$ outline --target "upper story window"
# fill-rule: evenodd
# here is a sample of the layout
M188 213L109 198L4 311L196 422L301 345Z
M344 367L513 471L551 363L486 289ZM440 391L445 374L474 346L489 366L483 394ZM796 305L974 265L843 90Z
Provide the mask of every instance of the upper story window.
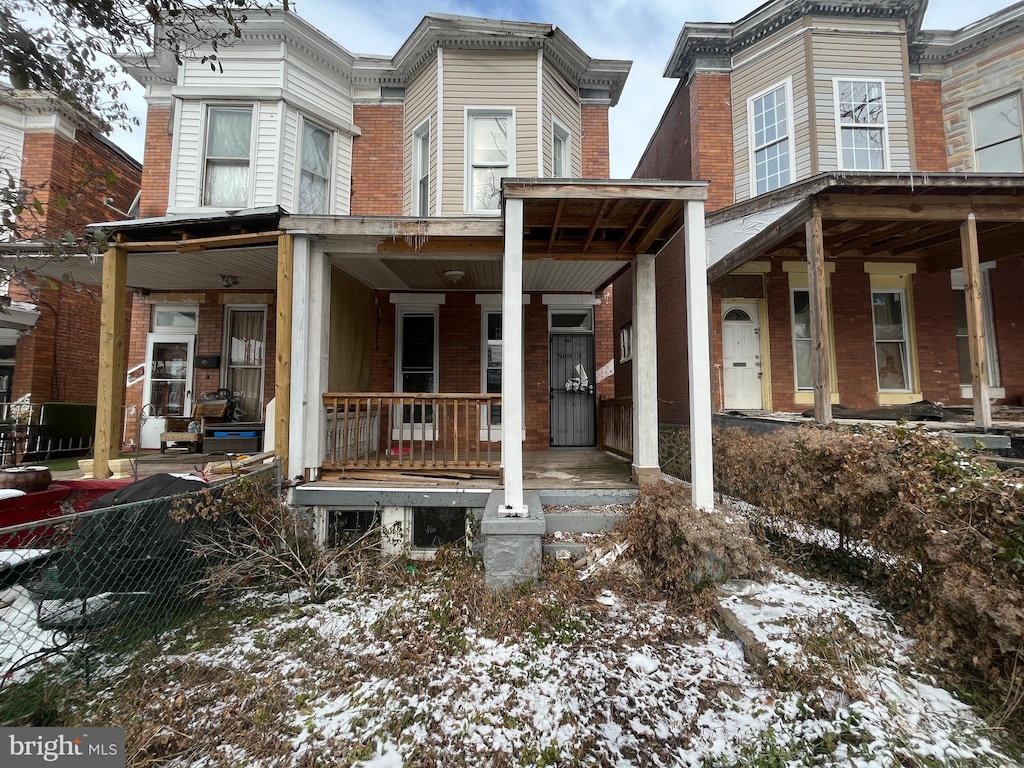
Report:
M752 126L752 162L756 194L762 194L789 184L792 177L792 163L790 103L790 86L788 81L760 95L752 98L749 103L750 122Z
M467 192L466 213L498 213L500 205L501 179L512 174L514 170L514 115L512 110L481 109L467 111L467 171L466 186Z
M203 201L205 205L226 208L245 208L249 205L253 107L210 107L207 112L207 129L205 151L205 167Z
M412 206L413 214L421 218L429 217L430 213L430 129L429 120L421 125L415 130L413 138L413 158L412 162L413 174L413 194Z
M571 178L570 149L570 135L568 129L553 117L552 122L552 178Z
M297 209L299 214L329 214L329 200L331 156L331 133L307 120L303 120L301 143L301 164L298 203Z
M846 170L886 170L886 124L884 86L883 81L835 80L835 88L841 169Z
M1020 99L1017 93L977 107L971 111L975 145L976 172L1024 172L1024 148L1022 148L1022 136L1020 114Z

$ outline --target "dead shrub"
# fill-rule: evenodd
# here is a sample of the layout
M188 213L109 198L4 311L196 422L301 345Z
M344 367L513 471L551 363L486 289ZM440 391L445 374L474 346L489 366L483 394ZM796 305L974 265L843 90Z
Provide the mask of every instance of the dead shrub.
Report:
M715 470L718 490L756 505L775 528L800 525L837 532L840 551L874 552L860 561L866 577L891 604L903 608L907 622L934 657L963 680L986 693L1001 721L1024 721L1024 674L1019 668L1024 651L1024 488L955 446L948 438L900 425L892 427L804 427L755 436L734 428L715 435Z
M636 560L647 582L676 600L687 600L710 584L736 578L752 578L762 573L766 560L765 552L750 534L749 526L744 520L730 517L719 512L711 513L693 509L687 487L665 482L642 487L635 509L619 527L618 533L631 544L629 555Z

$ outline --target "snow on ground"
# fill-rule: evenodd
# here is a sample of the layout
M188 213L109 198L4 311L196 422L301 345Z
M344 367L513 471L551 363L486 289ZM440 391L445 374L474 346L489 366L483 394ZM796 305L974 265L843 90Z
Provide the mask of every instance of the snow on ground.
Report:
M643 766L838 765L866 768L912 765L947 766L1018 766L993 743L990 730L973 712L914 668L911 643L883 610L858 591L775 571L766 583L742 585L720 599L748 628L765 657L763 670L745 660L743 644L714 626L672 612L664 603L640 602L608 591L573 606L550 605L557 617L547 630L527 633L517 641L487 636L471 623L462 623L440 576L421 576L420 582L371 593L349 590L326 603L294 606L264 620L240 626L224 644L187 653L192 637L168 645L153 667L170 674L141 716L195 739L187 753L168 764L182 768L228 757L234 766L267 765L252 742L254 729L233 729L240 712L277 713L272 731L280 741L279 765L333 763L378 768L402 766L553 765ZM179 702L203 700L203 669L216 680L233 674L259 683L232 682L190 709Z

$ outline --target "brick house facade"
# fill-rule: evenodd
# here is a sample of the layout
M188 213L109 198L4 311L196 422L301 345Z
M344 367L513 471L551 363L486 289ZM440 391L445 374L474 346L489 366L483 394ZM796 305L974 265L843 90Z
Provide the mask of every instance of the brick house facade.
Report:
M709 180L708 223L713 408L717 411L750 410L804 411L815 403L806 312L809 292L806 243L798 206L828 205L830 190L850 201L866 200L857 184L875 183L875 192L902 195L959 195L967 211L989 172L1024 171L1019 119L1000 145L1012 157L1006 167L979 167L987 147L977 143L986 105L999 102L1019 116L1024 40L1018 30L1022 10L1014 6L957 32L921 30L924 3L899 4L877 0L857 5L768 3L732 24L686 24L667 67L680 82L633 176L637 178L699 178ZM877 221L853 211L844 221L826 219L824 258L832 402L858 410L928 400L955 407L972 404L971 371L957 222L936 220L922 224L886 211ZM1004 238L992 247L997 226L981 220L981 292L988 344L989 389L994 402L1018 405L1024 393L1017 325L1024 268L1019 247ZM685 288L682 247L674 242L657 259L660 420L673 423L688 422ZM627 277L615 283L615 323L618 328L632 313ZM616 394L629 395L629 365L616 371ZM872 151L856 154L857 137L872 137ZM860 45L866 53L853 66L840 63ZM947 171L980 176L944 176Z

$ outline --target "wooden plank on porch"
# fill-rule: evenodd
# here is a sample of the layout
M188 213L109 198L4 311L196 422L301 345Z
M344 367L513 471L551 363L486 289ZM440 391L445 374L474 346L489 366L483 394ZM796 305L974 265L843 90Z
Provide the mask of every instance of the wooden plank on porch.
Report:
M127 277L127 253L123 247L113 247L106 252L103 261L102 303L101 308L97 411L94 445L93 478L107 478L110 474L109 461L117 457L121 433L120 429L125 390L125 328Z
M814 391L814 408L815 420L821 424L828 424L832 421L831 398L831 380L828 327L827 293L825 289L826 281L822 228L822 218L815 214L806 224L806 246L808 267L810 322L812 354L812 367Z
M964 289L968 330L968 342L971 366L974 419L977 426L987 429L992 426L991 407L989 399L989 388L982 302L977 225L976 218L972 214L960 226L963 262Z

